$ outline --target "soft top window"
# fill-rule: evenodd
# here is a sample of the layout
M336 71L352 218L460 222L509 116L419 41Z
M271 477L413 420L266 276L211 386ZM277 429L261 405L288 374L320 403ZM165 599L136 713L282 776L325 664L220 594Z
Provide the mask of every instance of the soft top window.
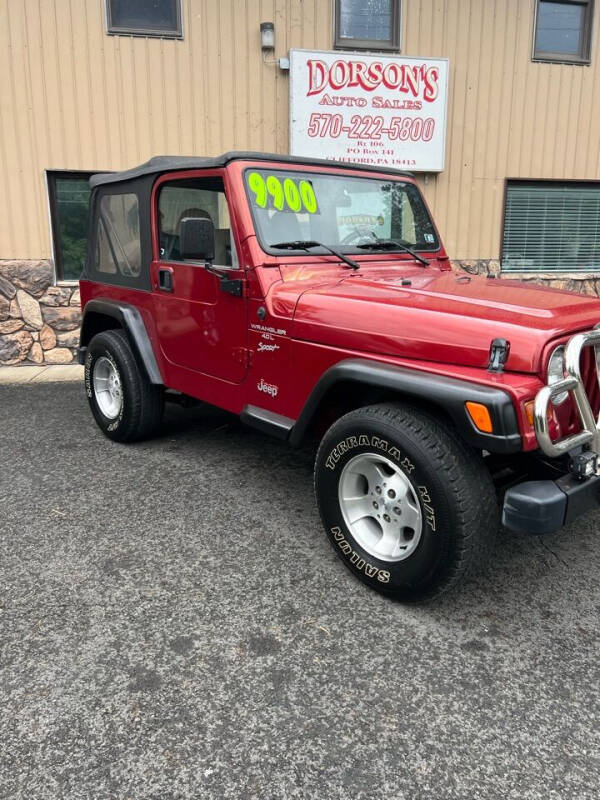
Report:
M98 272L106 274L118 274L125 278L136 278L141 274L142 262L138 200L136 193L108 194L101 197L99 205L95 260L95 267Z

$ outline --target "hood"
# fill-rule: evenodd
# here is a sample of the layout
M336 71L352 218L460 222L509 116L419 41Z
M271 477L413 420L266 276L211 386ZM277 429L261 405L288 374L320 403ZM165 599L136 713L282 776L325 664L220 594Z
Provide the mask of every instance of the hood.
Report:
M542 352L548 342L563 335L591 328L600 321L600 299L514 280L494 279L420 267L405 268L368 266L355 273L319 272L315 269L303 274L297 269L287 274L282 270L283 282L273 289L274 310L293 317L292 334L294 338L346 349L481 368L488 367L491 340L503 337L511 343L506 370L530 373L539 372ZM401 285L409 279L411 285Z

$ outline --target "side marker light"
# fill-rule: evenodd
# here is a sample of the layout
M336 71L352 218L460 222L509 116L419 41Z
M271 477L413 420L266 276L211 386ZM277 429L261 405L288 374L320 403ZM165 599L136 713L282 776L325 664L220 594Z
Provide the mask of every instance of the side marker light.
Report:
M483 404L471 401L467 401L465 404L466 409L473 423L478 430L485 433L493 433L493 427L492 422L488 408Z

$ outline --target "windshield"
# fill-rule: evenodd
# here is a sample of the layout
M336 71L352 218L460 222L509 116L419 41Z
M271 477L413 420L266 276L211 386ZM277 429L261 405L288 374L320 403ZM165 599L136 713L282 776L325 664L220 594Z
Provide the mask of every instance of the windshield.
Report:
M440 245L431 220L418 190L413 184L391 179L378 179L306 172L263 169L245 170L245 182L257 234L263 250L272 250L274 245L289 242L313 240L348 252L363 253L377 251L376 240L387 240L381 249L387 252L403 252L401 247L394 248L393 241L420 250L436 251ZM374 250L370 245L368 250L360 245L375 243Z

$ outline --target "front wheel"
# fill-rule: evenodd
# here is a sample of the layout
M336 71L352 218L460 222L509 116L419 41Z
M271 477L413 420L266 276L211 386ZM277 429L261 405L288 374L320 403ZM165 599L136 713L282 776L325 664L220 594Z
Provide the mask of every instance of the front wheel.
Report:
M499 523L499 511L492 481L480 455L466 446L450 428L431 415L399 403L365 407L344 416L331 427L322 440L315 463L315 489L321 517L334 548L349 569L362 581L372 588L399 600L421 600L436 596L463 579L483 562Z
M162 387L150 383L133 350L125 332L121 330L108 330L95 335L87 348L85 364L85 383L89 404L97 424L106 436L116 441L125 442L137 441L151 436L161 422L164 400Z

